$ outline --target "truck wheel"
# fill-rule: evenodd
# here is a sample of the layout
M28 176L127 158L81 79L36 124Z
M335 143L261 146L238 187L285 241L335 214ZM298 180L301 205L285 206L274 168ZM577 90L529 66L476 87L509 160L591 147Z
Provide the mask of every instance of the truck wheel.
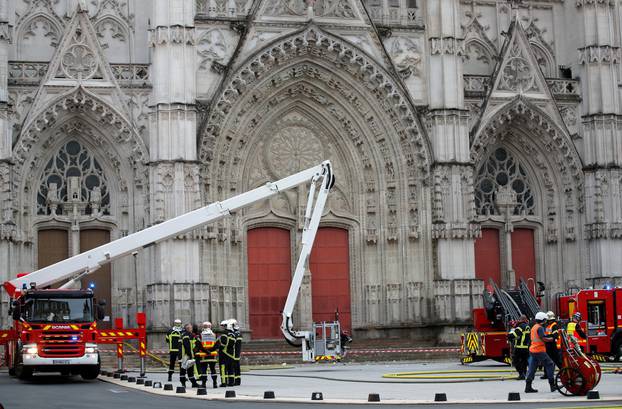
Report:
M99 374L100 370L100 366L96 365L82 371L81 376L84 380L92 380L97 378Z
M15 376L16 374L15 368L13 367L8 369L8 374L11 376Z
M33 369L28 367L24 367L24 365L20 363L16 366L15 371L16 376L21 380L28 380L32 377L33 373Z
M612 351L614 357L614 361L619 362L622 358L622 338L621 338L616 341L616 342Z

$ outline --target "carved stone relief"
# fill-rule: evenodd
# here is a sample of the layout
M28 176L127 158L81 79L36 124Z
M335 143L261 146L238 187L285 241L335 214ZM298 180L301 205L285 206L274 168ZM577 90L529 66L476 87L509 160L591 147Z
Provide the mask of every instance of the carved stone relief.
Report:
M411 76L419 76L421 72L422 52L420 47L415 40L407 37L393 37L388 40L386 45L390 56L394 63L395 67L403 78L406 79Z
M215 62L223 65L227 50L226 39L221 29L212 29L202 33L197 42L197 51L199 58L199 63L198 70L205 70L210 68L212 63Z
M272 16L301 16L305 15L308 6L312 4L314 15L320 17L355 18L354 10L352 5L349 0L317 0L310 2L291 0L271 0L266 3L264 10L265 15Z
M466 23L462 24L465 49L463 57L464 63L464 71L468 74L491 74L495 66L498 53L495 44L489 37L487 33L491 27L481 23L482 14L472 10L468 10L464 13L467 18Z

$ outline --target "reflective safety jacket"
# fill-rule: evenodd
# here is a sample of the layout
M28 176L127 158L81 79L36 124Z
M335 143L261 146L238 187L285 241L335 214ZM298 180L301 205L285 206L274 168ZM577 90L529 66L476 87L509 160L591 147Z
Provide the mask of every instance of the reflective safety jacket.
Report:
M239 330L235 330L232 334L234 338L234 360L239 361L241 356L242 344L243 338L241 333Z
M183 328L179 327L173 327L168 332L165 337L168 346L169 352L179 352Z
M557 349L561 348L561 338L559 334L559 324L554 320L547 323L545 330L546 335L551 337L555 339L555 344Z
M517 349L525 349L529 348L530 342L530 326L526 323L520 323L516 327L511 329L508 337L512 343L513 347Z
M195 341L194 334L184 331L182 334L182 359L185 355L190 359L194 358Z
M199 358L201 362L215 362L217 359L218 352L212 348L216 345L216 337L213 331L209 330L202 332L200 336L200 346L199 350L196 354Z
M223 358L227 357L234 360L235 342L235 338L231 336L232 332L228 332L220 334L211 350L218 350L219 358Z
M532 327L531 332L531 344L528 350L532 353L545 353L546 351L545 343L541 336L540 337L539 331L541 328L543 329L542 325L538 323Z
M586 335L578 323L572 321L567 324L567 333L569 336L571 335L576 339L578 343L581 347L585 348L587 344L586 339Z

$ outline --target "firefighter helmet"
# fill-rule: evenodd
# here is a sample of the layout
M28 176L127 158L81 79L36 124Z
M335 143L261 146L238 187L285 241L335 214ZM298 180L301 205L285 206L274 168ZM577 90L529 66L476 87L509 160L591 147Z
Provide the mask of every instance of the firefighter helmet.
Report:
M547 314L547 319L550 320L554 320L555 318L555 313L552 311L548 311Z
M582 316L580 312L576 312L573 316L572 318L578 321L580 321L582 318Z
M548 320L547 319L547 314L543 312L538 312L535 316L535 320L540 322Z

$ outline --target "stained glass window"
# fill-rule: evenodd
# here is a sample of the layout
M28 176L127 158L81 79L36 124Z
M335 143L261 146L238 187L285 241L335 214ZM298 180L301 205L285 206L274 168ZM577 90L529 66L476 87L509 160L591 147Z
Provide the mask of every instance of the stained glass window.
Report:
M496 206L495 199L499 187L510 185L516 194L517 204L513 212L514 215L533 215L535 211L535 200L528 181L527 173L522 165L515 160L505 148L497 148L490 156L479 170L475 186L475 202L478 215L486 216L500 214Z
M110 197L105 175L101 166L89 151L77 141L70 141L60 148L56 155L48 161L42 176L37 195L37 215L48 215L52 213L48 201L48 193L51 185L55 183L57 191L56 198L63 204L68 201L68 178L74 176L80 177L80 202L88 203L85 208L85 214L91 214L92 210L90 201L93 191L99 189L99 211L105 215L110 215ZM63 205L56 208L56 214L68 213L69 209L63 209Z

